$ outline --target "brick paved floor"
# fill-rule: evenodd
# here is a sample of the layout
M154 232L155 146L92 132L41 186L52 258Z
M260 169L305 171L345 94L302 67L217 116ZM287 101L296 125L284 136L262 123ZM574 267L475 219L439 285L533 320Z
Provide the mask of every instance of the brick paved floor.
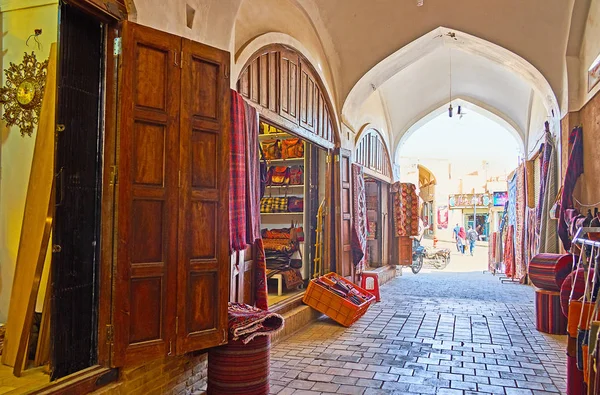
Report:
M273 348L271 358L271 392L284 395L319 394L466 394L485 393L510 395L523 394L550 394L565 393L564 351L566 338L558 336L549 336L536 331L534 326L533 287L513 284L502 284L492 274L452 272L452 264L445 272L406 273L382 287L382 301L369 309L365 316L350 328L344 328L327 318L323 318L300 332L280 342Z

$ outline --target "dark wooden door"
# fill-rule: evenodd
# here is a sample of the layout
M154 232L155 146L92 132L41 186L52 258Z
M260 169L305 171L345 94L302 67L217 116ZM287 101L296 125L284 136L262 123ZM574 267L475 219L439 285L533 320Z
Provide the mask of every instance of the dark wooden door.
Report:
M118 366L175 353L176 286L178 237L177 230L179 171L179 129L181 38L131 23L124 23L122 38L121 80L119 98L120 113L119 154L117 259L113 318L115 342L113 365Z
M351 177L351 168L350 151L342 149L338 149L336 153L335 180L336 193L335 194L336 201L335 210L337 250L336 259L336 269L337 273L350 279L353 277L352 248L351 244L352 236L352 200Z
M229 226L228 222L230 95L228 74L229 64L229 53L184 39L182 47L181 130L179 163L181 174L179 209L179 245L178 316L177 320L178 336L177 352L181 353L210 347L227 342L227 303L229 295Z
M56 135L56 206L53 224L53 244L51 297L52 301L52 379L60 378L93 365L97 362L98 306L98 279L100 241L101 153L102 141L100 111L102 103L102 68L104 33L103 25L93 18L73 7L62 3L60 10L60 42L59 49L57 123L64 125L64 130Z

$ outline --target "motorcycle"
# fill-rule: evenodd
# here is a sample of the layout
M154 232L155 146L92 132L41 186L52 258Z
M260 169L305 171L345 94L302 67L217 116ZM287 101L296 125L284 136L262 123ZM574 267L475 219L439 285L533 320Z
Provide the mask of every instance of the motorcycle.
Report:
M424 260L425 252L426 251L425 247L420 245L419 241L413 239L412 257L412 261L411 270L413 274L417 274L422 269Z
M431 260L435 268L440 270L445 268L450 262L450 255L451 253L449 249L445 249L429 250L425 249L424 256L425 254L425 259Z
M430 260L435 268L439 270L444 269L450 262L450 257L451 253L449 249L440 249L432 250L420 245L419 241L413 239L413 247L411 271L415 274L419 273L422 268L425 259Z

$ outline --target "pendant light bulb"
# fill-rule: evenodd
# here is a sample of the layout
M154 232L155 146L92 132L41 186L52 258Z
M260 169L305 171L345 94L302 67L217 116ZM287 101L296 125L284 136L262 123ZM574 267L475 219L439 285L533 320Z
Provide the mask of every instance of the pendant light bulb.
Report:
M451 118L453 115L453 108L451 102L448 109L449 117Z

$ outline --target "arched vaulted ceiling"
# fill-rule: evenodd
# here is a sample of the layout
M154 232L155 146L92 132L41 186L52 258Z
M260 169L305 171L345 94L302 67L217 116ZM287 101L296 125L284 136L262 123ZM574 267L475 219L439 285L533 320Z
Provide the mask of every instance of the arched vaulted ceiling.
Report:
M368 95L354 97L353 92L362 85L379 90L383 109L390 115L380 127L390 126L388 141L393 144L410 124L410 120L438 107L443 96L442 71L428 66L427 59L443 60L443 55L418 39L429 35L441 26L499 47L514 57L492 56L476 46L470 46L464 51L472 55L481 55L489 61L457 54L457 62L471 60L470 68L463 70L462 86L456 85L457 92L500 115L523 134L528 132L527 108L532 106L523 103L536 94L549 113L554 109L556 120L567 111L568 85L566 59L567 47L577 47L572 41L580 41L571 24L580 22L589 7L589 0L456 0L424 0L424 6L418 7L415 0L170 0L129 0L135 3L139 23L189 37L231 51L233 64L237 55L251 42L260 37L276 37L283 34L300 43L316 61L315 67L321 71L340 121L356 133L369 117L355 120ZM439 84L423 79L421 93L433 97L430 101L411 108L394 105L395 96L402 104L404 99L394 92L393 81L404 79L401 69L384 78L365 78L382 62L407 47L413 46L412 59L403 59L405 68L423 59L421 64ZM185 25L185 10L188 5L196 10L195 26L189 30ZM506 97L511 97L519 111L504 106ZM507 74L506 70L520 72L521 82ZM524 79L530 85L529 93L523 83ZM498 91L498 96L491 96L488 91ZM426 84L433 85L430 92L424 88ZM536 84L534 80L543 80L546 85Z

